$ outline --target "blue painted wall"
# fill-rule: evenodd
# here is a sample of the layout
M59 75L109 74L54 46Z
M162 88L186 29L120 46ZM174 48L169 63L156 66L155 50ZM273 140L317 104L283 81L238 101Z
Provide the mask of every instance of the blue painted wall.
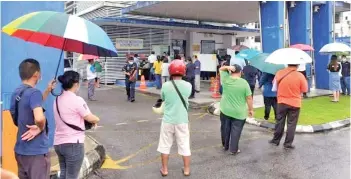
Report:
M54 78L54 74L57 66L60 54L60 50L42 46L32 43L26 42L20 39L14 38L2 33L1 37L1 98L4 103L1 110L5 110L9 109L10 103L9 99L10 99L12 91L21 84L18 72L18 67L21 61L27 58L32 58L36 59L40 62L42 73L42 79L37 86L37 88L43 91L47 86L50 80ZM50 1L24 2L19 1L15 2L1 2L1 27L2 27L21 16L36 11L45 11L43 10L62 12L64 11L64 2L54 1ZM54 123L52 106L53 104L54 97L50 95L43 106L46 110L46 116L48 120L49 130L50 144L53 145L53 136L55 128ZM61 63L59 73L63 73L63 63Z
M310 35L311 27L311 2L307 1L302 1L300 2L296 2L296 6L292 8L290 8L289 3L287 4L289 8L288 9L289 27L290 41L290 45L299 44L306 44L311 45ZM312 82L311 69L311 64L307 64L306 67L306 75L307 73L309 87L311 87Z
M261 1L260 5L261 11L260 10L261 18L262 42L262 49L264 53L271 53L276 50L280 48L284 47L284 29L282 28L284 23L284 2L279 2L267 1L266 3L262 3Z
M319 5L320 8L318 12L313 12L313 39L315 52L314 53L315 61L316 89L329 89L329 77L328 73L326 69L330 59L330 55L324 55L319 53L319 51L324 45L333 42L332 36L333 10L333 1L329 1L325 3L327 4Z

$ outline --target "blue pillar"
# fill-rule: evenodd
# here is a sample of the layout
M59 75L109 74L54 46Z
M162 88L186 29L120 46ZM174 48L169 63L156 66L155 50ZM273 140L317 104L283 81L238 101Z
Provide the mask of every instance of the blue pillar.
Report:
M286 2L272 1L268 1L264 3L260 2L260 11L261 21L262 51L265 53L271 53L276 50L284 47L284 27L283 29L284 21L284 3Z
M299 44L304 44L311 45L310 32L311 34L311 3L313 2L307 1L302 1L300 2L296 2L296 3L295 7L292 7L288 6L289 29L290 39L290 45ZM311 87L312 81L311 64L307 64L306 67L306 72L308 80L309 87Z
M54 78L55 72L58 62L60 54L60 50L42 46L15 38L2 33L1 36L1 85L1 98L4 103L1 110L8 110L10 106L10 98L13 91L21 84L18 69L20 62L27 58L33 58L38 60L41 66L42 80L38 83L37 88L43 92L50 80ZM53 11L64 12L64 2L54 1L31 1L25 2L17 1L1 2L1 27L2 27L19 17L26 14L37 11ZM54 97L50 95L48 99L45 101L44 105L49 126L49 135L50 145L53 145L53 137L55 129L55 125L53 115L53 105ZM59 73L63 73L63 61L60 67Z
M318 52L324 45L333 42L332 36L333 20L333 1L328 1L324 4L317 5L321 8L317 12L313 12L313 41L315 52L314 51L315 63L315 77L316 75L315 81L317 89L329 89L329 76L326 70L329 61L330 55L323 55Z

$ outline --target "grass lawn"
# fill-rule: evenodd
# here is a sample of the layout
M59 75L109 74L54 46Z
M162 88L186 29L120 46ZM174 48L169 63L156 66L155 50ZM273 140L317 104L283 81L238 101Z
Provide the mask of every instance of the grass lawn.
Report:
M350 118L350 96L340 96L340 102L334 103L329 101L333 98L326 96L322 97L318 97L314 98L304 99L301 109L298 124L301 125L306 125L321 124L343 119ZM263 120L264 114L264 107L255 109L255 118L259 120ZM273 107L271 110L269 122L275 123L274 116Z

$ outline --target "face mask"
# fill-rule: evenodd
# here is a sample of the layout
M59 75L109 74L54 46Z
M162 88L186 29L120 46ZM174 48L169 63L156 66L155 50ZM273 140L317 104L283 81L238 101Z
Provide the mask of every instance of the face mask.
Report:
M134 63L131 61L127 63L131 64L130 65Z
M342 58L342 61L345 62L346 60L346 58Z

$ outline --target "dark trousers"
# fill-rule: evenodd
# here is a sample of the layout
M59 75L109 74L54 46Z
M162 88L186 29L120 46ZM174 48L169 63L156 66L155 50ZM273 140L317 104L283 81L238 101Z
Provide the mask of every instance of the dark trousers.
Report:
M149 80L150 76L150 69L142 69L142 75L144 75L145 80Z
M255 87L255 85L250 85L250 89L252 93L252 97L254 95Z
M276 122L274 136L272 142L279 144L284 132L285 122L287 119L287 131L284 146L288 146L292 144L294 139L295 132L298 119L299 118L300 108L293 107L289 105L283 104L278 104Z
M127 96L128 96L128 100L134 100L135 98L135 82L132 82L128 79L125 80L125 81Z
M190 83L192 85L192 89L190 97L194 97L195 95L195 77L186 77L186 81Z
M270 111L271 111L271 107L273 108L274 112L275 120L277 116L277 97L264 97L265 112L264 119L269 119Z
M239 148L239 142L242 130L244 126L245 122L245 120L241 120L237 119L227 116L221 112L220 114L221 124L221 128L222 144L224 144L224 149L227 150L229 149L231 153L232 152L237 152Z
M80 170L84 159L84 144L82 143L66 143L68 144L64 144L56 145L54 147L56 152L59 160L60 170L60 179L78 179Z
M202 76L202 80L209 80L210 76L210 72L209 72L204 71L199 74L203 74L200 76Z
M15 154L16 162L17 160L18 170L18 177L21 179L49 179L50 177L50 166L51 168L50 162L50 158L48 154L29 156Z

